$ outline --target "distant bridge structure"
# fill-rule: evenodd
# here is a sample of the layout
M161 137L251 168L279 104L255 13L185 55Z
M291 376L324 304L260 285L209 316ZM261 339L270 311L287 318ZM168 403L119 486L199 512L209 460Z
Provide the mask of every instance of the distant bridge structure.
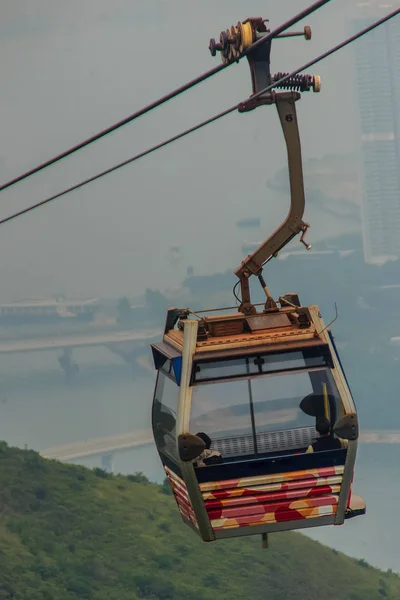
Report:
M72 348L96 346L102 345L106 347L117 344L126 344L130 342L144 341L150 339L154 339L161 334L160 329L145 329L141 330L122 331L118 330L104 332L61 335L13 340L0 341L0 353L21 353Z
M38 352L42 351L61 350L63 354L59 358L59 363L65 374L68 382L78 369L77 365L72 361L72 350L78 348L85 348L99 346L105 346L112 352L122 357L129 366L134 367L140 350L151 341L156 339L162 334L160 329L147 328L124 331L118 330L111 330L96 332L64 334L42 337L33 337L22 339L14 339L0 340L0 354Z

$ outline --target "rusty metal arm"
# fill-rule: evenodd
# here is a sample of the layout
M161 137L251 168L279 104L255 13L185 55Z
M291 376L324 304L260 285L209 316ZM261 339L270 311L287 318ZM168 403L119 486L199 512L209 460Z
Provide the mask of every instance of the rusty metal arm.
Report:
M255 275L259 277L268 299L272 298L261 275L263 265L274 256L298 234L302 233L301 241L309 250L310 246L304 241L304 236L309 224L302 220L305 207L305 199L300 139L295 102L300 98L300 94L296 92L274 93L270 102L276 105L286 143L288 160L291 201L289 212L285 220L275 232L250 255L246 258L235 272L240 281L242 289L242 308L249 309L251 305L248 280L251 275ZM275 308L272 304L269 308Z

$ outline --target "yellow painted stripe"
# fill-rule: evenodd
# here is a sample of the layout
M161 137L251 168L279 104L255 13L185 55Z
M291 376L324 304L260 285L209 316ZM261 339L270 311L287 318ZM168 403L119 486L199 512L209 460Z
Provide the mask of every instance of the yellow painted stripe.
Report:
M257 485L284 482L298 481L307 478L311 479L313 478L317 479L326 477L327 476L322 474L325 468L313 469L265 475L244 478L211 482L200 483L200 489L202 492L221 489L225 489L243 487L251 487ZM328 467L328 469L333 469L336 476L344 474L344 466Z

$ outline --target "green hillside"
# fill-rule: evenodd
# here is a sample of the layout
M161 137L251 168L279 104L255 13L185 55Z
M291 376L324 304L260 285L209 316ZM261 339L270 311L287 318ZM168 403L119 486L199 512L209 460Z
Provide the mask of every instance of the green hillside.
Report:
M395 600L400 599L400 578L390 573L386 574L372 568L362 561L356 561L312 541L297 533L277 534L271 538L269 550L262 550L259 537L205 544L182 524L169 488L150 483L141 474L127 477L108 475L100 470L91 470L42 459L37 453L8 447L5 443L0 443L0 599L29 600L67 600L79 598L106 600L134 600L138 598L168 600L323 600L374 600L384 598Z

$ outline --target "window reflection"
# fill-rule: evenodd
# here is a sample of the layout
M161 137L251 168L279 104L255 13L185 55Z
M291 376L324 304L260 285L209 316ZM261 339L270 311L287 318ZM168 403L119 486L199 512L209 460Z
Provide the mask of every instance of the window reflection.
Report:
M313 427L316 420L303 412L300 407L301 400L309 394L314 393L309 372L291 374L279 375L258 379L252 379L251 385L255 419L256 433L289 429L294 429L300 427Z
M248 381L244 380L194 386L193 390L190 428L192 432L203 431L213 439L220 437L233 436L245 434L252 435Z
M161 370L159 370L153 405L153 429L155 440L158 450L168 455L175 460L177 460L176 440L176 417L178 402L179 389L176 383Z

